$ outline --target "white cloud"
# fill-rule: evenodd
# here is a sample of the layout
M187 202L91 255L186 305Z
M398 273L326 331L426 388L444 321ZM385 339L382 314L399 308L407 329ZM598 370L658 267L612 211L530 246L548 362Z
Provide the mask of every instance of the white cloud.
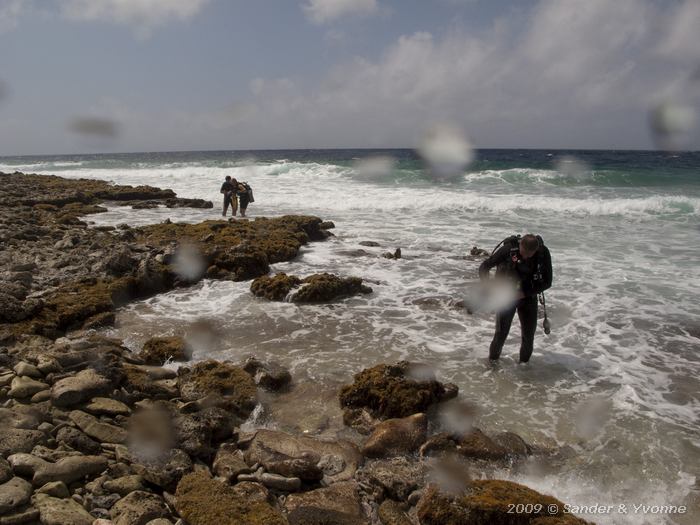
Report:
M24 9L28 4L28 0L2 0L0 3L0 33L13 29L17 26L18 20Z
M131 26L142 36L147 36L152 28L165 23L173 19L180 20L185 20L197 14L209 0L64 0L58 4L63 15L76 20L103 20Z
M308 0L302 7L305 13L310 20L318 24L326 23L346 15L370 14L378 10L377 0Z
M666 35L659 46L659 50L663 55L680 60L700 60L700 1L696 0L687 0L672 11L667 20Z
M549 143L562 147L580 145L605 146L608 139L616 141L615 146L648 145L647 112L655 96L678 74L673 65L663 60L649 61L661 36L656 21L662 12L654 0L589 0L578 2L575 10L568 1L542 0L531 9L500 20L487 33L477 36L457 32L435 35L423 31L401 37L376 60L361 58L338 66L313 86L301 81L258 80L253 94L254 118L240 123L254 140L272 140L276 145L313 146L373 146L414 144L427 127L434 122L451 121L462 126L479 145L500 144L535 146ZM273 130L257 133L262 121L278 123Z

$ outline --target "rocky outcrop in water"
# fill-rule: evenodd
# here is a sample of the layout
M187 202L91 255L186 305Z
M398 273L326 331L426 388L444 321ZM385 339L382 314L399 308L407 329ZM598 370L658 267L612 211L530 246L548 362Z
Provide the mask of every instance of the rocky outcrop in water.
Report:
M290 276L284 273L279 273L273 276L263 276L255 279L251 285L251 291L255 296L277 301L281 301L288 298L290 302L301 303L314 303L329 302L356 295L372 293L372 288L362 284L362 279L355 277L342 278L329 273L315 274L303 279L295 276Z

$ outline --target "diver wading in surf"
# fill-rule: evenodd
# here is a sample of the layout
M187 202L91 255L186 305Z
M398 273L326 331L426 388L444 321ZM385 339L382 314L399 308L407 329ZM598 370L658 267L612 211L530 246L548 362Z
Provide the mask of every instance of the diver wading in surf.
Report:
M528 362L532 354L538 313L538 294L542 294L542 301L544 306L544 291L550 288L552 283L552 269L550 252L543 242L541 237L530 233L522 237L514 236L504 239L489 257L480 265L479 276L482 281L488 280L491 268L496 267L496 278L505 278L515 283L516 291L516 301L505 309L497 312L495 333L489 349L489 359L494 360L499 359L516 311L520 320L521 330L520 362ZM545 332L549 334L549 325L545 311Z

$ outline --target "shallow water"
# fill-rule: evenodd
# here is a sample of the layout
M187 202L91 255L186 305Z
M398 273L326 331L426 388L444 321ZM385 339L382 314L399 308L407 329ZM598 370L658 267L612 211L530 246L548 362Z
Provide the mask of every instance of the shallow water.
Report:
M693 506L677 523L697 523L700 462L700 308L697 303L700 213L700 154L680 154L674 158L647 152L573 152L590 168L570 174L556 162L558 152L484 152L462 180L436 184L409 152L381 152L399 158L390 174L357 173L352 162L368 152L271 152L262 154L204 153L34 159L0 159L0 171L23 170L174 188L179 196L214 199L215 210L132 210L118 206L88 219L98 224L146 224L164 220L195 221L218 217L220 183L226 173L252 183L257 201L248 208L251 216L308 213L336 222L335 239L305 246L296 261L274 265L274 271L306 275L320 271L362 276L373 288L375 293L329 305L298 305L266 302L251 297L249 284L207 281L122 308L114 333L134 348L153 335L183 333L195 341L195 359L214 357L238 360L252 352L263 359L274 358L291 369L300 392L272 401L257 422L312 432L332 432L341 426L334 391L357 371L380 362L410 359L430 363L442 379L459 384L461 398L480 407L479 426L488 430L511 429L532 442L571 447L576 452L553 473L534 464L499 474L551 493L570 504L657 504ZM478 262L461 258L474 244L489 249L508 234L527 231L541 233L553 255L555 284L546 297L553 334L546 336L538 329L535 352L529 365L517 365L519 328L516 320L500 363L491 367L486 358L494 320L487 313L470 316L448 304L466 294L466 284L476 279ZM663 523L667 515L618 514L586 516L599 523ZM401 246L405 258L391 261L380 255ZM594 421L586 426L581 411L595 404ZM378 241L380 248L359 246L362 240ZM361 248L367 255L351 254Z

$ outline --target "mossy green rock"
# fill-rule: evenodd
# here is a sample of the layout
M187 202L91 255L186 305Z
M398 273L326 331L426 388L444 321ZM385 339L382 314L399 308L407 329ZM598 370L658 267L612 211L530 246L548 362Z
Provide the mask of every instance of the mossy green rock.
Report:
M549 524L584 525L588 522L564 513L564 503L551 496L545 495L518 483L500 480L474 480L463 494L456 496L448 495L440 492L437 486L432 485L427 488L417 505L417 514L421 525L545 525ZM512 512L511 510L515 504L523 506L528 512ZM553 514L550 509L558 509Z
M287 525L287 520L281 513L266 502L260 501L254 501L244 497L231 486L222 482L212 479L207 473L200 471L184 476L178 484L176 492L176 511L191 525Z
M181 397L186 401L195 401L204 397L217 398L220 405L234 411L238 416L247 417L253 409L257 403L257 388L251 376L241 368L228 363L209 360L195 364L191 369L180 369L179 386Z
M345 408L367 408L375 418L400 418L426 411L432 404L457 396L457 387L453 385L446 385L436 380L432 371L425 365L403 361L393 365L381 364L363 371L355 375L353 384L342 387L340 394L340 405Z
M160 366L169 360L178 361L186 361L190 359L191 355L191 350L182 337L176 336L168 337L154 337L148 340L144 345L142 351L139 355L147 364Z

